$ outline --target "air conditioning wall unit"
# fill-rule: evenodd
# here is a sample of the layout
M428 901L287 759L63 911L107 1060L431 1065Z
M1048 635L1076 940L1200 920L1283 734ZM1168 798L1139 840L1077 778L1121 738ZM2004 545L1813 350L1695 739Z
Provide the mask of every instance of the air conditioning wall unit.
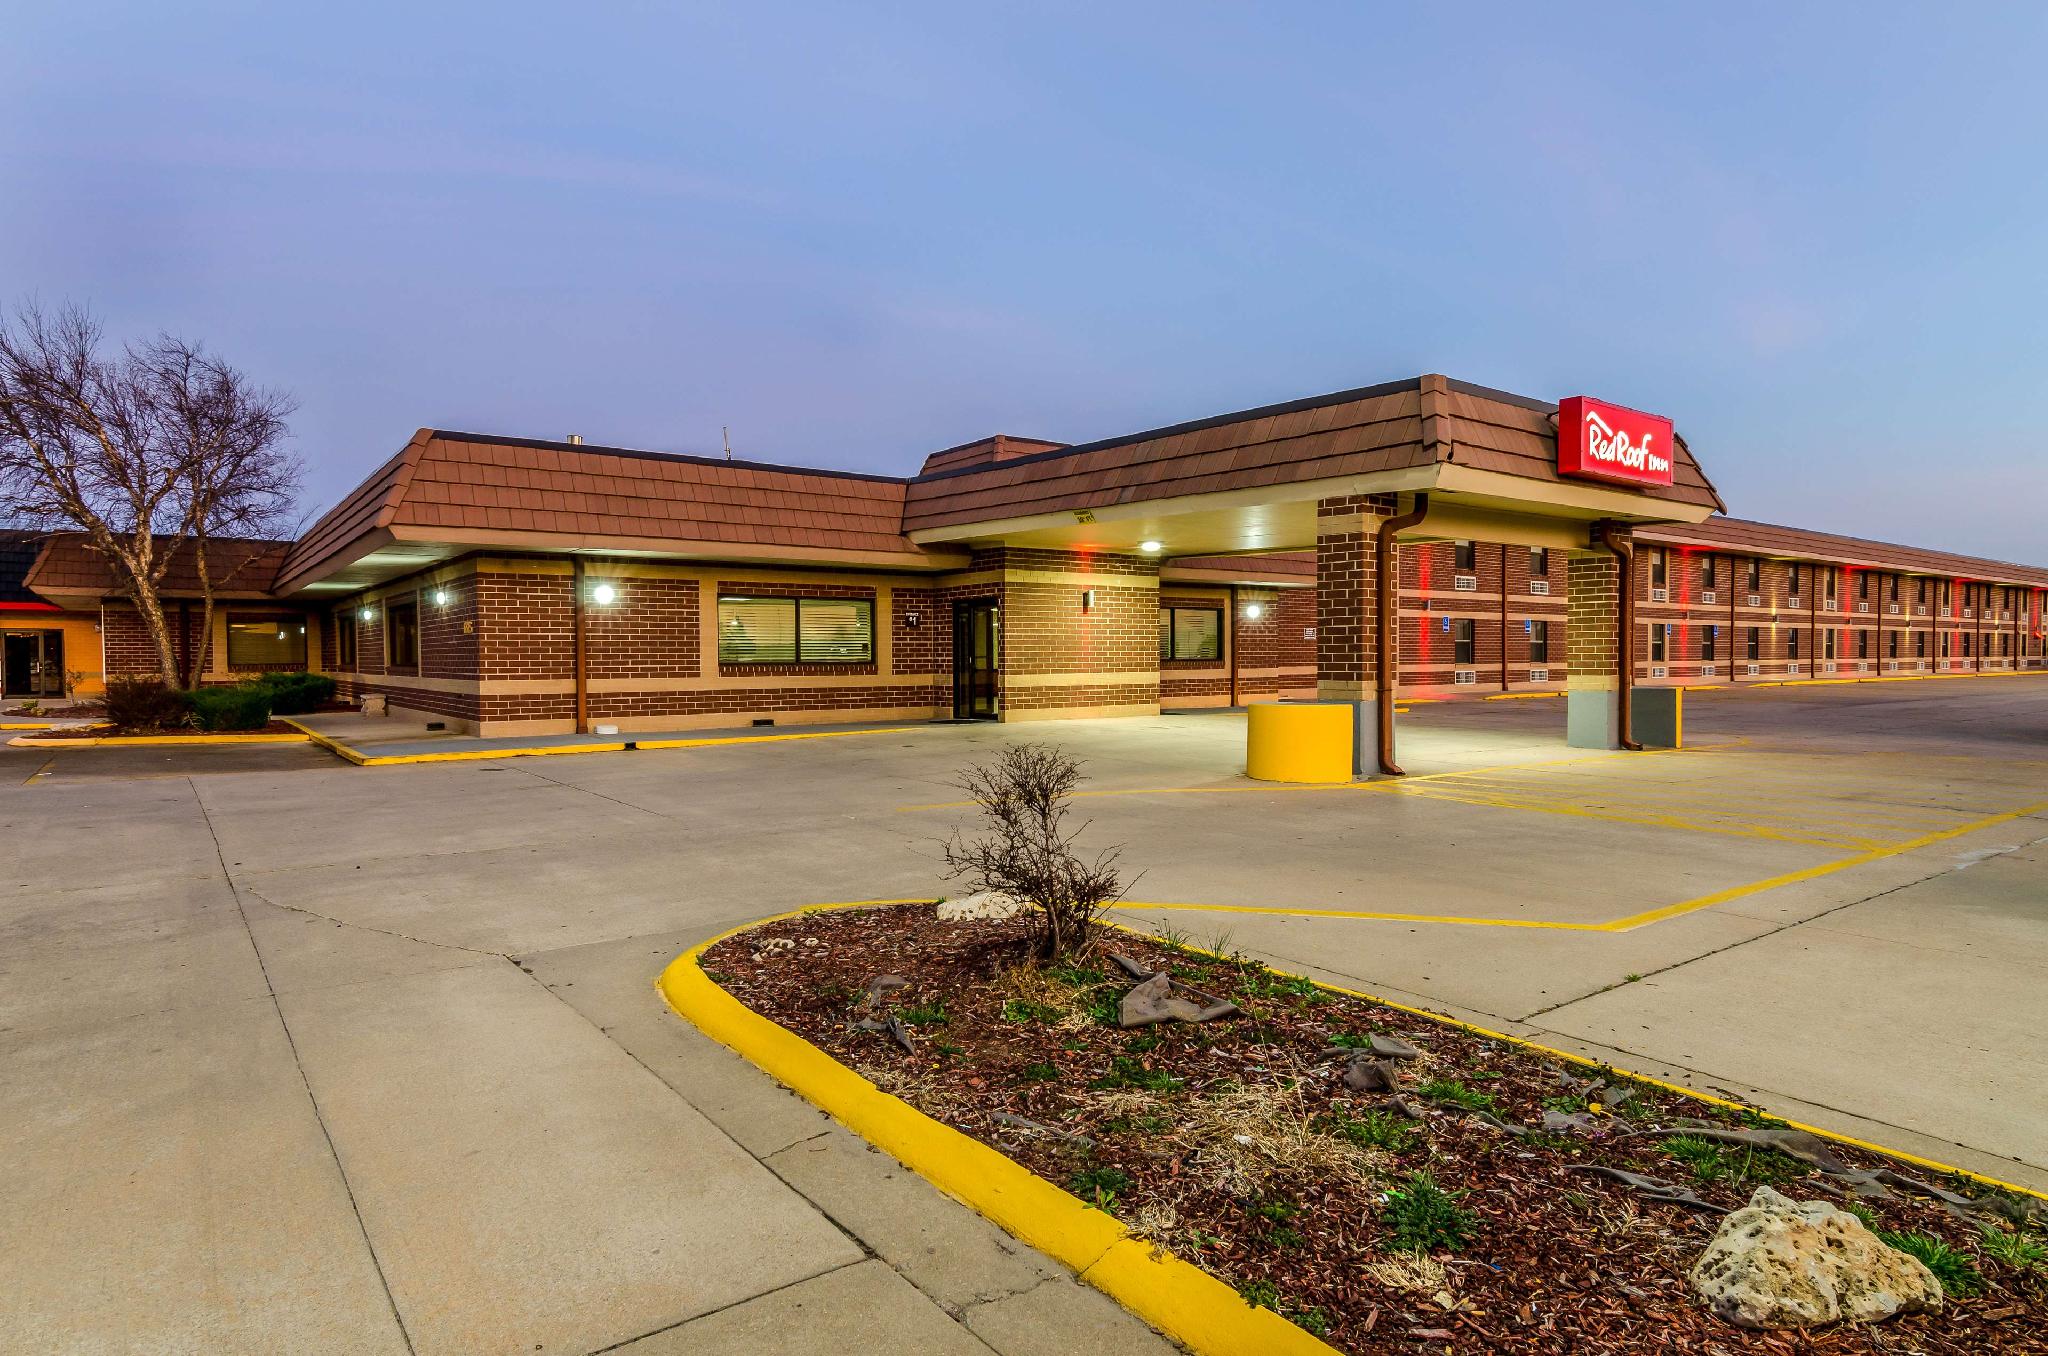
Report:
M1870 609L1870 604L1866 601L1858 601L1855 605L1855 611L1858 613L1868 613Z
M1828 662L1823 665L1821 671L1824 673L1832 674L1838 671L1838 665L1832 662Z
M1886 608L1887 613L1893 615L1898 615L1901 610L1900 604L1894 602L1888 604Z
M1655 602L1664 602L1668 601L1668 588L1654 587L1650 591L1650 601Z
M1704 590L1701 595L1701 603L1704 605L1712 605L1718 602L1718 595L1716 590Z
M1661 679L1667 677L1667 671L1666 667L1659 665L1652 665L1649 669L1649 677L1655 679Z
M1454 591L1477 591L1477 580L1475 575L1455 575L1454 580Z
M1800 596L1795 594L1788 597L1787 602L1787 607L1791 609L1798 609L1802 607L1802 600Z
M1761 606L1761 598L1759 594L1752 593L1747 595L1746 606L1753 608Z
M1549 681L1549 669L1545 667L1531 667L1528 671L1528 681L1541 683Z
M1454 670L1453 685L1458 686L1472 686L1477 684L1476 670L1466 669Z
M1709 663L1701 666L1700 673L1700 677L1713 677L1717 676L1717 665Z
M1532 595L1548 595L1550 591L1550 582L1546 579L1531 579L1528 592Z
M1761 665L1757 663L1748 663L1746 666L1746 676L1753 677L1761 676Z

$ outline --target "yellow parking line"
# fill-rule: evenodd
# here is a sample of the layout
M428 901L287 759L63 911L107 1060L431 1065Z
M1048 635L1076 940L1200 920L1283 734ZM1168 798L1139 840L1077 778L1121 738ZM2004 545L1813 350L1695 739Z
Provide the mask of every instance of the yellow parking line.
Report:
M1888 858L2048 810L2048 802L2040 802L1836 860L1600 923L1541 920L1504 919L1380 911L1310 909L1294 907L1227 905L1156 901L1119 903L1115 908L1134 912L1146 910L1284 916L1317 919L1388 921L1464 926L1612 933L1626 932L1783 886L1823 877L1859 865Z
M1580 806L1488 794L1461 794L1436 788L1395 788L1396 793L1419 799L1582 818L1724 836L1749 838L1811 846L1868 848L1883 841L1853 836L1816 836L1791 833L1764 826L1704 823L1672 815L1602 810Z

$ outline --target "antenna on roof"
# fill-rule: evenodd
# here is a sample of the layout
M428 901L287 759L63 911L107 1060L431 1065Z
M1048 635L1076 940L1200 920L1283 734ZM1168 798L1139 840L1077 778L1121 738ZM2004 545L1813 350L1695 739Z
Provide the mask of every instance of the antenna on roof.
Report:
M725 459L729 461L732 459L732 453L729 432L729 426L722 426L722 433Z

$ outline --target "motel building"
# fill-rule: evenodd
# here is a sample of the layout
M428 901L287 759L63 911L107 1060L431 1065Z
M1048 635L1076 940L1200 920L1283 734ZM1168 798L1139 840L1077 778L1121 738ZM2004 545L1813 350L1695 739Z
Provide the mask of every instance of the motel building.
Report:
M202 634L190 565L176 560L165 590L181 656L204 646L208 682L301 667L333 674L345 696L383 695L391 713L486 735L944 719L1027 721L1313 698L1360 703L1390 727L1393 697L1564 690L1572 743L1613 747L1633 686L2001 672L2041 668L2048 570L1734 519L1670 421L1584 396L1550 403L1428 375L1072 446L1002 435L929 454L914 475L890 476L425 429L295 542L239 542L209 633ZM0 611L7 696L94 692L103 674L154 673L153 650L104 562L72 536L0 539Z

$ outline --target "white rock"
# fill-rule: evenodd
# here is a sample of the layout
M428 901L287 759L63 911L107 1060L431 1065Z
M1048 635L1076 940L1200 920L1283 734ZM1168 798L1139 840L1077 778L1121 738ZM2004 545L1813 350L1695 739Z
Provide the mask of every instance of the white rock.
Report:
M1872 1322L1896 1313L1939 1309L1944 1301L1940 1283L1920 1260L1882 1243L1858 1218L1823 1201L1795 1201L1766 1186L1759 1186L1748 1205L1728 1215L1689 1275L1693 1288L1719 1317L1745 1328L1811 1327L1839 1321Z
M1025 909L1027 901L1003 891L986 891L957 899L946 899L937 906L937 917L943 921L977 921L984 920L1001 921L1014 917Z

